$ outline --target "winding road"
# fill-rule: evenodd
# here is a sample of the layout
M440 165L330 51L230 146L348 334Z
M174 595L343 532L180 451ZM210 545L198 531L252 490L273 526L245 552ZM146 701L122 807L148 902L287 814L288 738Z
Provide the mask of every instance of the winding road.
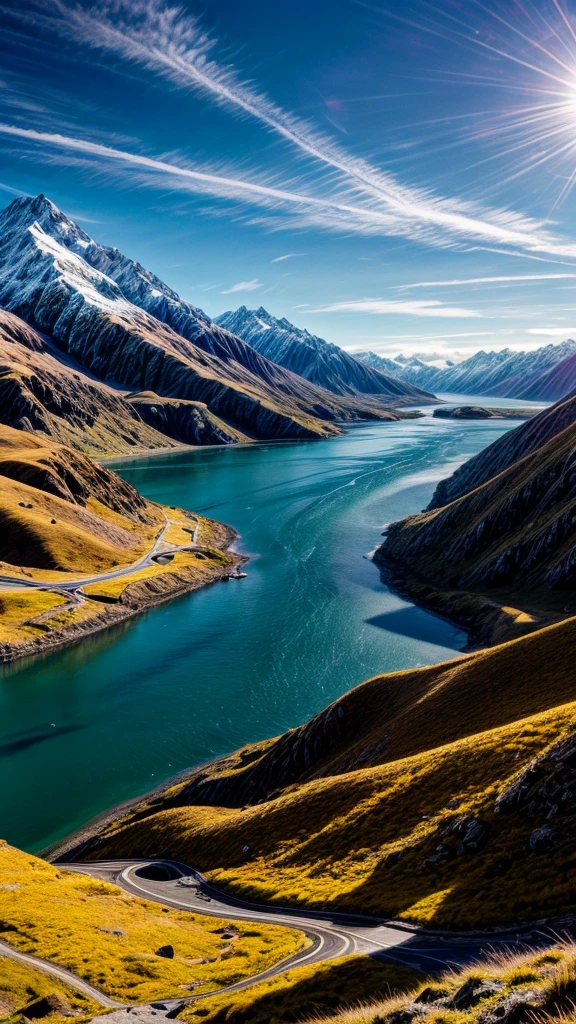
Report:
M4 574L0 575L0 589L39 589L73 596L77 591L82 598L81 588L89 584L100 583L129 575L151 566L157 558L164 556L169 558L180 551L201 550L197 542L198 520L194 530L190 530L191 536L190 543L185 545L168 545L164 540L165 534L171 525L182 525L166 518L166 522L160 531L153 545L146 554L134 563L127 566L91 576L85 576L54 582L44 581L12 576Z
M311 942L307 947L263 972L210 993L155 1001L152 1005L172 1016L185 1004L246 988L300 966L309 965L352 954L363 954L378 959L413 967L427 974L436 973L472 962L495 949L519 951L552 944L559 936L536 927L526 929L478 934L432 932L366 915L322 911L289 909L237 899L212 887L199 872L184 864L168 860L128 860L85 863L57 863L60 868L85 874L114 883L129 893L180 910L231 920L280 925L305 932ZM0 942L0 953L25 962L53 976L87 995L102 1007L122 1009L123 1004L113 1000L64 968L13 949Z

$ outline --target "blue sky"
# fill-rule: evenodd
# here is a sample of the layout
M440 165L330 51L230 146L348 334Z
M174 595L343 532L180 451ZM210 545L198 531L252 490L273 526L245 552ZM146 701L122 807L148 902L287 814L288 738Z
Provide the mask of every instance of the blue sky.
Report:
M576 161L576 12L562 0L443 1L440 5L416 0L294 0L289 5L253 0L212 0L178 7L155 0L125 0L76 4L70 0L20 0L0 6L3 44L0 60L0 202L8 203L15 194L44 192L100 242L119 246L212 315L241 304L260 305L350 349L370 348L380 352L469 352L488 347L530 348L576 334L576 199L571 187Z

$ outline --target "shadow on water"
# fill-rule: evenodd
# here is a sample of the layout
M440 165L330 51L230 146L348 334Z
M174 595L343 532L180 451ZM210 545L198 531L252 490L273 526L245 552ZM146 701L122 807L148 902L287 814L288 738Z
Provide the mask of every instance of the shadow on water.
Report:
M72 732L80 731L84 726L77 725L59 726L45 725L32 730L22 730L0 738L0 757L8 757L28 749L47 740L51 740Z
M422 642L451 648L456 651L460 651L465 642L465 638L459 630L443 620L433 618L418 608L413 606L395 610L377 615L366 619L367 624L372 625L389 632Z

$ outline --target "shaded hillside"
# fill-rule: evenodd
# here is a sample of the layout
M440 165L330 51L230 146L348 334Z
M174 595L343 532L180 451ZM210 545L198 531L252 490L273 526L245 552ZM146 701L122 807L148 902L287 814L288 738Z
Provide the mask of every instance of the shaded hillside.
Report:
M535 451L561 432L576 423L576 395L572 395L533 417L530 421L514 430L508 432L459 467L452 476L441 481L438 485L428 508L435 509L450 502L483 484L521 459Z
M13 314L0 309L0 419L5 425L32 432L37 432L93 455L127 454L146 449L168 449L176 447L172 438L150 427L134 405L127 402L123 393L96 380L71 361L66 361L48 341Z
M245 305L234 311L225 312L215 319L218 324L237 335L263 355L291 371L339 395L376 395L387 401L419 401L432 398L429 394L399 379L398 372L394 375L366 365L336 345L298 328L285 318L276 319L262 307L256 310L248 310Z
M436 666L379 677L346 694L307 725L202 768L100 828L100 834L76 848L79 856L170 856L193 863L218 884L249 898L362 911L449 927L511 922L576 909L569 876L576 865L576 849L573 817L576 693L571 654L576 637L575 618L511 643Z
M572 426L479 487L448 505L391 525L381 552L381 558L402 565L402 572L412 572L423 579L456 589L505 587L515 590L531 591L539 587L575 592L576 585L576 426ZM568 593L563 604L570 603Z
M517 392L516 397L521 398L527 397L528 391L534 400L543 401L557 401L559 397L569 394L576 389L576 353L573 353L544 373L528 386L523 385L521 390Z
M430 510L390 525L374 559L381 567L384 579L401 593L466 629L472 642L487 644L517 636L572 613L576 606L576 399L570 398L535 417L469 461L437 488Z
M266 360L239 339L235 339L180 299L141 267L114 250L102 249L44 197L16 199L0 216L0 303L51 338L55 347L99 380L128 391L150 391L162 398L205 404L211 415L229 424L232 429L252 438L319 437L339 432L334 422L365 417L396 418L394 414L336 396ZM100 270L103 265L123 283Z

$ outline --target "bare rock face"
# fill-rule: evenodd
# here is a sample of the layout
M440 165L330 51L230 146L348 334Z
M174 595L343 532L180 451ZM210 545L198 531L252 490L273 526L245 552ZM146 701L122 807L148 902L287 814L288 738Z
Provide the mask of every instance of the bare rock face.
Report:
M491 979L471 977L460 987L450 1000L444 1002L449 1009L460 1010L467 1010L477 1006L480 1002L501 992L504 987L504 983L500 981Z
M112 1011L92 1018L92 1024L161 1024L161 1020L174 1019L182 1008L184 1004L169 1005L157 1002L143 1006L131 1006Z

